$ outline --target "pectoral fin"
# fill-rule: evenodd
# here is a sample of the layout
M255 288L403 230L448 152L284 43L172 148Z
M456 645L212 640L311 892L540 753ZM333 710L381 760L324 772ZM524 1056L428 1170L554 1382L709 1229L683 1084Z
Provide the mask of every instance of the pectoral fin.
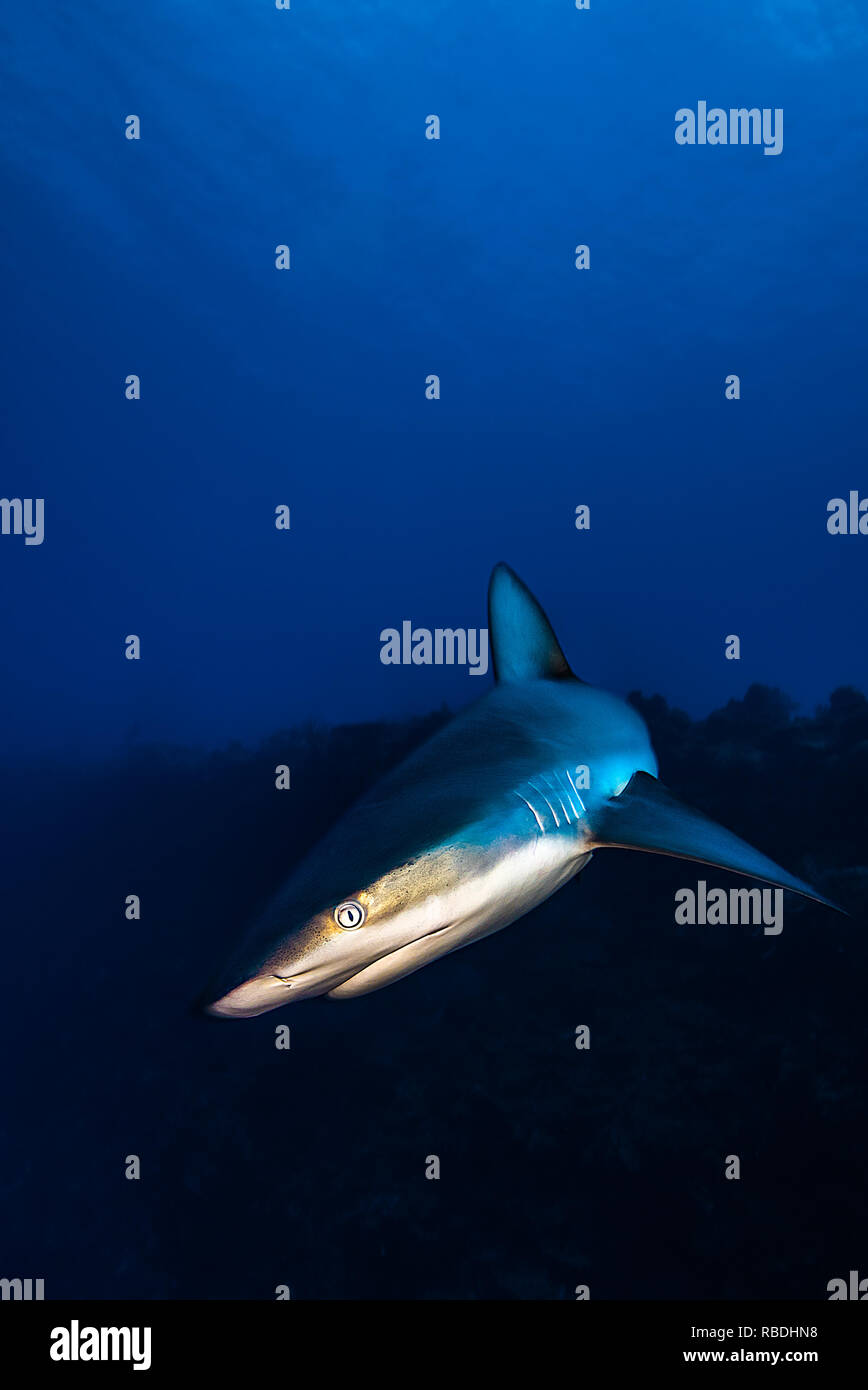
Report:
M794 877L751 846L698 811L682 804L655 778L644 772L636 772L620 796L610 799L594 819L594 847L619 847L669 855L712 865L788 889L838 911L843 911L806 883Z

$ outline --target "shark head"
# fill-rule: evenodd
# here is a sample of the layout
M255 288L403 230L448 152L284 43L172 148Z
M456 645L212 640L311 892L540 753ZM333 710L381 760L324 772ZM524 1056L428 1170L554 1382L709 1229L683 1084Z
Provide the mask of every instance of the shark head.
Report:
M732 870L826 902L817 892L708 818L677 801L657 779L657 762L645 722L628 702L585 683L572 673L544 611L515 574L502 563L494 569L489 590L489 629L496 685L395 769L339 821L301 865L256 924L238 957L209 996L208 1012L221 1017L249 1017L316 995L344 998L373 991L517 919L546 898L584 866L596 848L621 847L674 855Z
M273 943L261 960L247 952L234 972L240 979L209 1006L208 1013L226 1017L252 1016L317 995L341 997L353 991L345 986L387 959L392 967L434 943L456 923L450 919L449 882L455 883L460 872L461 852L456 849L428 852L419 859L411 859L366 882L360 877L353 892L310 913L296 901L296 882L270 906L254 934Z

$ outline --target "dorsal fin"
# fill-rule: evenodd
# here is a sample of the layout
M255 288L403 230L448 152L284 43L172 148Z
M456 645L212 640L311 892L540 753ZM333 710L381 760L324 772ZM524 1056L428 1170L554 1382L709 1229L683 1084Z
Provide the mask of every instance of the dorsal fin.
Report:
M491 575L488 598L490 639L495 677L499 682L506 683L532 679L565 679L573 676L549 621L539 603L509 566L501 562L496 565Z

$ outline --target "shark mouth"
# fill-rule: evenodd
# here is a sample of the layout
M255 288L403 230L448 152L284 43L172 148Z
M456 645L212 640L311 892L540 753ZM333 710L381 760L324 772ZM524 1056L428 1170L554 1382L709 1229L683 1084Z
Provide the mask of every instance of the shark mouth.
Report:
M205 1011L212 1016L234 1018L256 1017L290 1003L325 995L342 998L364 993L412 972L443 951L441 947L427 948L429 943L451 931L455 924L448 923L359 967L344 970L317 966L284 976L273 973L255 975L231 989L213 1002L205 1006Z
M431 960L457 947L442 948L436 941L453 930L454 924L449 924L422 936L404 946L387 953L325 991L329 998L340 999L351 998L372 992L406 976L421 968Z
M438 950L429 952L426 948L427 944L453 930L455 923L450 923L422 935L408 943L386 952L351 972L328 970L318 967L284 976L274 975L270 977L292 993L286 1002L323 995L340 998L368 992L372 986L366 983L360 988L363 978L367 981L380 974L388 974L388 979L382 979L384 984L411 972L442 952ZM276 1002L269 1007L278 1007Z

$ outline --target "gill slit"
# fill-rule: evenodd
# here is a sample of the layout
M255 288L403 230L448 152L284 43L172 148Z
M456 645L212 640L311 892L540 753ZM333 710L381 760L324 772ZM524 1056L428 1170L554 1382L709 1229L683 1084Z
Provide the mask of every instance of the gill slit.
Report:
M581 813L586 815L586 809L583 801L574 783L569 769L566 769L566 776L575 794L581 808ZM577 817L579 814L577 811Z
M556 828L559 828L560 822L554 808L543 791L536 785L532 779L528 779L528 785L541 796L548 806L554 820Z
M545 829L542 821L536 810L528 800L517 791L514 791L514 794L519 797L532 813L540 829L541 833L545 834Z
M558 778L558 774L553 775L545 774L545 780L556 796L567 824L571 824L570 815L566 807Z

